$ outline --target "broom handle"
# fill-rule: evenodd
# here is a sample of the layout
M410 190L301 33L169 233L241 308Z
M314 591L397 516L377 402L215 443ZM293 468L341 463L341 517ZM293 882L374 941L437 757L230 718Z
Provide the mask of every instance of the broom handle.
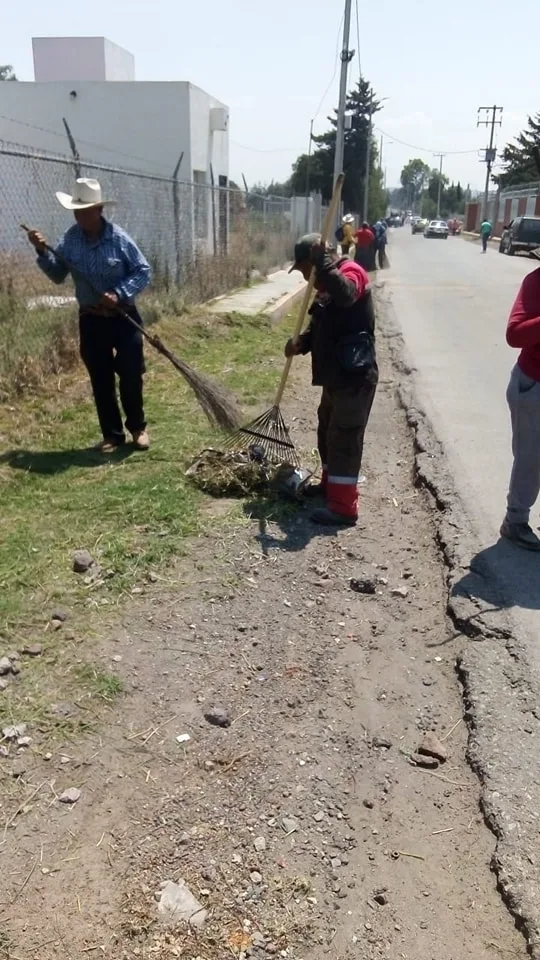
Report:
M331 200L323 223L321 235L321 243L326 243L336 216L345 177L343 173L338 176L335 183ZM296 341L300 335L313 292L315 280L315 269L313 266L299 311L297 321L293 333L292 340ZM287 358L276 395L274 406L279 407L283 396L292 363L293 356Z

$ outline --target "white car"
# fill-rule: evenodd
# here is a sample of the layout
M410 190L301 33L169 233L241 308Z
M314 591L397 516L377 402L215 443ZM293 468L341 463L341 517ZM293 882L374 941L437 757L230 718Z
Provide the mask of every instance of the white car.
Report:
M442 238L447 239L449 232L448 224L444 221L440 220L431 220L424 229L424 238Z

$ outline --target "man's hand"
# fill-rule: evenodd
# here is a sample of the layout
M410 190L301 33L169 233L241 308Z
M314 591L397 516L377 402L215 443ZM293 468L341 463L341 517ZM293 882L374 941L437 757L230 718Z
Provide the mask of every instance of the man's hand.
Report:
M99 302L101 306L111 309L118 305L119 300L117 294L109 292L102 294Z
M285 357L289 358L300 354L300 341L290 338L287 342L285 346Z
M33 245L36 250L37 254L42 254L46 252L46 239L39 231L35 230L30 230L28 233L29 242Z

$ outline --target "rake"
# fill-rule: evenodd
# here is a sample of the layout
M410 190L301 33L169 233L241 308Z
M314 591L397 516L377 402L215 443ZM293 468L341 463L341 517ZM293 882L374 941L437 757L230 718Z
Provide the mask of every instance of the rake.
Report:
M298 455L281 412L280 406L292 364L292 357L287 357L273 406L253 421L239 428L227 440L225 446L230 449L252 449L255 454L262 454L269 462L278 464L287 463L299 468L300 464ZM321 238L322 244L327 241L338 210L345 174L340 174L335 183L331 201L322 227ZM299 311L292 338L295 342L300 335L313 292L315 280L315 270L313 267Z
M159 336L150 334L132 317L122 307L116 306L115 310L117 314L137 328L146 340L158 353L167 358L184 378L193 391L203 411L211 424L227 431L233 430L238 427L239 417L237 409L222 389L211 380L195 371L190 365L176 356L164 345ZM96 288L83 273L73 266L45 242L44 247L49 252L71 272L77 274L93 289L96 294L101 295L101 291ZM22 223L21 228L29 234L30 229Z

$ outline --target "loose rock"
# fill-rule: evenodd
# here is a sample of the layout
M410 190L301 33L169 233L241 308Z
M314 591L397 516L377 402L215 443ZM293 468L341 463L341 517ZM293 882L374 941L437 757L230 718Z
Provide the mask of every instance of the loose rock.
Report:
M56 620L61 622L65 622L68 618L67 612L62 609L54 609L51 615L51 620Z
M58 798L60 802L65 804L72 805L76 803L80 799L81 791L77 788L73 787L65 790Z
M266 850L266 841L264 837L260 836L254 839L253 845L256 852L261 853Z
M364 799L363 804L364 807L368 809L373 809L374 807L374 803L372 800L368 799Z
M297 830L298 826L296 819L292 818L282 818L282 827L285 833L291 833Z
M376 736L372 738L372 747L379 749L390 749L392 746L392 741L386 738Z
M8 681L4 679L0 678L0 692L4 691L8 686Z
M413 763L417 766L427 769L436 769L439 765L439 761L434 757L424 755L417 753L418 754L413 754L411 758Z
M203 928L208 915L207 911L195 897L184 883L177 883L167 880L161 892L158 905L158 913L165 922L177 923L182 920L197 930Z
M418 753L425 756L434 758L443 764L447 759L448 755L446 747L436 736L433 732L427 732L424 736L422 741L418 749Z
M212 725L224 728L230 727L231 723L230 717L228 712L225 708L217 706L219 707L212 707L204 713L204 717L207 722Z
M23 655L31 657L36 657L41 655L42 651L42 645L38 643L32 643L25 646L22 651Z
M73 556L73 568L74 572L82 574L87 572L95 563L94 559L88 551L84 549L76 550Z
M257 871L253 871L250 875L251 882L256 885L260 885L261 884L263 879L261 874Z
M2 657L0 660L0 676L4 676L10 674L12 671L12 664L11 660L7 657Z
M366 595L374 595L376 592L377 583L375 579L367 577L365 578L350 578L350 586L352 590L358 593Z
M25 723L20 723L20 724L9 726L2 729L2 734L4 739L10 741L14 741L21 737L25 735L27 727Z
M408 597L409 591L406 587L397 587L392 590L392 595L397 597L404 598Z

